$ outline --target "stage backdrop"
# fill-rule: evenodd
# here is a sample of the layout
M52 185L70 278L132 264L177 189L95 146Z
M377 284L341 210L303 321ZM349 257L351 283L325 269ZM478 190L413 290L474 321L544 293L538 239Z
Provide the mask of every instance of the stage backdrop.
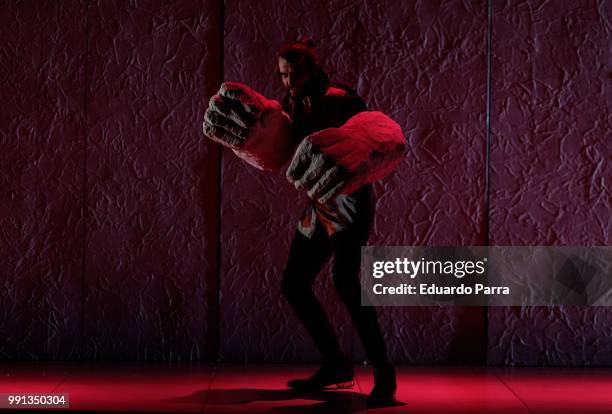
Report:
M223 79L247 83L271 98L283 97L275 68L275 51L286 40L310 35L319 43L321 59L334 79L353 85L371 108L386 112L401 125L409 140L408 155L395 175L376 185L377 219L369 245L608 245L611 237L610 46L612 15L611 1L348 1L160 1L8 1L0 12L0 212L0 277L0 359L121 360L292 362L320 360L315 348L280 295L280 279L297 219L308 200L285 181L283 173L261 173L202 137L201 122L208 100ZM605 308L533 308L383 308L378 312L394 362L411 364L612 365L612 312ZM344 309L339 305L326 267L315 286L346 348L357 361L366 358Z

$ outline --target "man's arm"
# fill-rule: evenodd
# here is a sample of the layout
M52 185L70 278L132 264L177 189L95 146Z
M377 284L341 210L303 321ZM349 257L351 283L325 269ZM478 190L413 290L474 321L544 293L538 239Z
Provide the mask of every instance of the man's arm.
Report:
M275 170L283 166L291 157L295 149L296 144L292 138L291 123L288 115L282 111L280 104L276 101L269 100L246 85L234 82L224 82L217 94L212 97L205 115L203 126L204 135L217 142L232 149L234 153L256 168L263 170Z
M325 202L342 193L352 193L365 184L380 180L395 170L404 155L406 140L399 125L381 112L367 112L359 112L339 128L329 128L314 133L305 138L298 147L287 172L287 178L298 189L307 190L309 197Z

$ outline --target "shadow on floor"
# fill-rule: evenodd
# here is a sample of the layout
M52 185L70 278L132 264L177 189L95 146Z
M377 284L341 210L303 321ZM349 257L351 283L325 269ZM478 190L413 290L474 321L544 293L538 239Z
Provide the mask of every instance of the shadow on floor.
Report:
M288 389L273 390L265 389L244 389L210 389L206 394L204 412L209 414L226 412L220 406L233 406L227 410L233 413L241 412L240 406L244 406L244 412L251 412L254 407L246 404L257 402L277 402L297 400L300 404L276 406L272 403L267 410L265 405L258 404L256 411L274 413L304 413L308 414L349 413L365 412L370 407L366 407L366 394L349 391L341 391L331 390L307 392ZM186 397L166 400L166 402L178 403L182 402L191 404L196 400L201 399L201 391ZM403 402L397 402L395 406L404 406ZM303 400L309 400L306 404Z

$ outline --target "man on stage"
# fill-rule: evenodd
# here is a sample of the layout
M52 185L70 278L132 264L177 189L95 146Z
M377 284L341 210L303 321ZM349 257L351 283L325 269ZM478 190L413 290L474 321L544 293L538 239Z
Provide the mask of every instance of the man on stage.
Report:
M331 387L352 387L354 375L351 360L342 352L339 342L320 303L313 292L312 286L323 265L333 255L333 280L338 296L346 307L374 369L375 385L367 400L370 406L393 404L396 387L395 371L388 359L387 352L374 307L360 305L361 291L359 276L362 245L366 245L374 217L374 205L371 183L391 173L399 163L404 153L405 139L400 127L382 113L367 111L366 106L353 90L330 82L319 62L312 41L297 41L284 46L278 53L278 71L287 93L281 105L262 96L245 85L225 82L217 95L213 96L205 116L204 131L206 136L231 148L236 154L255 167L266 170L277 170L293 156L286 178L299 190L306 192L311 200L300 220L290 248L288 260L282 279L282 293L314 341L324 359L323 366L309 378L290 380L287 385L295 389L316 390Z

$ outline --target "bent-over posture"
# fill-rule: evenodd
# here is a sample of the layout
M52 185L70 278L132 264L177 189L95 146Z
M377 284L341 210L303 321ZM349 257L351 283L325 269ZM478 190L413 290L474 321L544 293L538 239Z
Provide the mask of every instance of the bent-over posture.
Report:
M218 94L212 97L204 121L204 134L228 147L250 164L264 170L277 170L291 158L286 178L300 191L305 191L311 200L298 223L282 281L282 292L313 340L324 358L323 366L309 378L290 380L288 386L296 389L315 390L332 386L352 387L354 374L351 361L343 352L326 314L311 287L323 265L333 254L333 283L339 297L346 307L374 369L375 385L367 400L369 405L393 405L396 388L395 371L389 359L374 307L360 305L361 289L359 278L361 254L360 248L367 243L374 217L374 205L371 183L388 175L396 168L404 153L405 139L399 126L382 113L369 111L354 91L342 85L332 84L319 63L311 40L287 44L278 52L278 69L282 82L288 93L281 104L267 99L245 85L227 82L223 84Z

